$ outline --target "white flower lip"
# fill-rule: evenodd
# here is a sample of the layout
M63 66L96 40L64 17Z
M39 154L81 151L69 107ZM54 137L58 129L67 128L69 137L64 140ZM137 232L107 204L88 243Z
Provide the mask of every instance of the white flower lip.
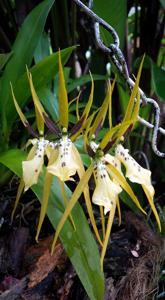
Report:
M54 163L53 163L47 167L48 172L55 176L57 176L61 181L74 180L70 177L74 175L75 175L77 171L80 167L79 163L76 158L74 148L75 147L74 145L68 137L64 137L59 141L58 146L58 154L57 158Z
M126 169L126 176L131 182L141 184L143 187L143 184L153 198L154 195L154 189L151 182L151 171L142 167L129 155L129 151L128 149L124 149L124 148L121 144L116 147L116 158L118 158L125 167Z
M36 146L37 148L34 154L31 159L27 160L22 162L23 174L23 178L25 185L25 186L24 190L27 191L30 187L38 182L38 178L40 173L41 173L44 162L44 155L47 147L49 143L48 141L42 138L39 140L35 139L30 141L33 145L34 148Z
M93 194L92 201L94 204L105 207L104 208L104 213L106 214L109 210L110 212L111 208L116 202L118 198L118 195L122 190L120 186L111 180L109 176L105 166L102 160L101 160L97 162L96 162L94 166L96 181L96 187Z

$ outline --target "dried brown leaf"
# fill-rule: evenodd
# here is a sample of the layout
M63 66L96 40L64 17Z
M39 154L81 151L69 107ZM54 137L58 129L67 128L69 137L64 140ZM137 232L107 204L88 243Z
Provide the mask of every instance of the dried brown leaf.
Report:
M64 249L60 243L56 246L53 256L50 252L50 247L48 248L49 243L48 245L47 243L47 248L43 250L42 254L38 259L35 264L31 266L32 271L30 272L29 277L29 282L28 287L31 288L38 284L39 283L46 277L47 277L49 273L53 271L55 267L60 265L63 264L66 259L66 255L64 251Z

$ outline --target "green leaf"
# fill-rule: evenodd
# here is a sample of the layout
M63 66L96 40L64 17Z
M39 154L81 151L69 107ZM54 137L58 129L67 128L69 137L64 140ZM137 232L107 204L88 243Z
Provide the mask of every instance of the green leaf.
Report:
M119 36L121 47L122 49L124 45L125 31L126 26L127 10L127 1L123 0L97 0L93 0L94 4L93 8L95 12L115 29ZM109 32L100 26L103 39L107 46L109 46L113 41L113 40Z
M6 111L10 104L10 97L9 99L10 91L10 87L9 85L11 80L13 86L19 77L25 72L25 67L26 65L30 66L34 53L36 47L41 36L48 14L55 0L45 0L40 4L28 15L23 24L19 32L12 48L13 54L9 62L6 67L2 78L2 82L0 94L0 111L2 115L3 128L5 132L7 129L7 120L8 116L6 116Z
M0 54L0 70L2 70L2 69L6 64L11 57L13 53L14 52L10 52L5 54Z
M165 70L162 69L155 64L151 61L152 80L154 90L157 95L158 96L164 100L165 100Z
M34 53L34 57L35 63L39 63L38 62L43 60L43 59L49 55L50 55L50 43L48 34L45 32L43 32L36 48Z
M31 72L33 79L34 86L38 94L38 90L42 89L54 78L58 71L58 52L47 57L43 60L30 69L28 70ZM31 94L28 81L26 71L23 76L19 79L13 87L14 89L15 96L17 100L20 107L23 107L26 103ZM9 130L10 130L13 124L13 123L17 117L17 115L13 102L11 95L8 102L11 104L7 106L6 111L6 115L7 117ZM70 47L63 50L61 50L61 55L62 63L65 64L69 57L75 47ZM40 98L41 102L45 95L45 90L42 96L42 92L39 93Z
M78 87L79 87L89 82L91 82L91 78L90 75L85 75L78 78L77 78L73 80L70 79L68 82L68 84L67 89L68 93L72 91ZM100 80L104 81L108 79L108 76L95 74L92 74L92 77L94 81L96 80Z
M85 289L88 295L91 300L104 300L104 281L103 274L100 268L100 259L98 249L82 209L79 204L77 204L72 211L72 216L76 227L76 231L74 230L72 225L69 220L67 220L60 234L60 238L69 257ZM61 192L56 178L54 177L49 200L48 209L47 214L54 228L56 228L61 218L64 211L64 205L61 200L62 198ZM14 149L0 155L0 163L4 164L7 167L20 177L22 173L21 163L24 158L25 160L25 153L20 150ZM32 187L32 189L41 202L42 196L42 190L44 182L44 175L40 175L38 184ZM72 196L68 188L67 191L68 197Z
M160 4L161 3L163 8L165 9L165 0L160 0Z
M40 89L39 89L37 93L38 93L39 99L41 99L41 101L44 107L48 113L51 117L53 121L57 121L59 119L58 104L58 100L56 94L52 93L48 87L44 87Z
M165 82L165 70L156 65L152 59L148 56L146 55L145 57L143 69L145 68L151 70L151 84L152 92L154 91L158 97L159 97L163 100L165 100L165 88L164 90ZM135 67L138 67L140 62L141 57L135 60Z

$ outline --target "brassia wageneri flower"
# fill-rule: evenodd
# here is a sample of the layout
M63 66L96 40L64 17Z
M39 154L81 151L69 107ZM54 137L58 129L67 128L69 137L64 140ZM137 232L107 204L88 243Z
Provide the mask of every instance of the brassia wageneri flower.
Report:
M116 158L125 166L126 170L126 175L125 175L131 182L140 184L142 187L145 193L157 221L160 230L161 230L161 226L159 217L155 207L153 199L155 191L153 186L151 182L151 171L140 166L129 154L129 150L124 148L120 143L116 148Z
M93 230L101 247L101 266L103 270L103 262L115 213L117 206L119 217L119 224L121 220L120 204L119 201L123 190L127 193L140 211L146 214L129 183L129 181L140 184L144 191L154 214L160 230L161 226L159 217L154 204L154 189L151 182L151 172L138 164L121 144L132 129L137 120L140 106L140 93L138 88L143 61L142 60L126 111L125 115L121 123L113 127L112 122L112 94L115 82L111 85L108 81L107 92L105 98L100 108L89 115L92 106L94 89L94 83L91 79L91 92L85 108L80 117L77 104L76 111L78 121L69 131L69 109L68 98L60 52L59 50L59 86L58 90L59 122L56 123L52 122L43 107L38 97L33 84L31 73L27 69L27 73L35 110L38 133L37 134L29 124L16 99L12 88L12 93L15 106L20 118L34 138L28 141L27 145L32 144L32 146L26 160L22 162L23 175L18 188L16 200L12 215L12 219L23 189L25 191L34 184L37 184L39 176L44 166L44 158L46 155L48 162L46 168L41 209L36 236L37 241L47 209L49 197L53 176L57 176L61 189L64 202L64 213L57 227L52 246L52 253L54 250L55 244L67 218L69 218L76 231L71 213L74 206L82 194L83 194ZM81 157L74 143L73 142L81 136L84 142L84 147L90 158L91 163L87 169L85 170ZM79 176L79 182L72 194L71 199L67 199L65 191L65 182L69 180L73 181L76 174ZM102 237L98 231L92 207L92 203L100 208L100 212L102 227ZM103 138L100 141L99 133L103 126L108 112L109 128ZM44 137L45 123L50 132L54 133L55 139L52 141ZM93 178L95 185L92 195L90 196L88 184L91 178ZM126 167L124 173L122 166Z
M109 175L106 169L104 162L100 159L99 161L94 162L94 171L96 186L92 198L92 202L97 205L104 207L104 212L105 214L110 211L113 205L117 202L119 193L122 191L121 187L116 183L115 183L111 180Z
M139 209L145 214L146 214L128 182L127 181L121 169L121 164L126 163L119 157L118 149L123 146L117 144L124 140L124 136L132 129L137 120L140 104L140 93L138 87L142 65L142 62L137 77L130 99L126 113L121 124L114 127L112 125L111 109L109 112L109 121L110 129L99 144L98 144L90 139L96 138L103 124L108 108L108 104L111 103L111 97L112 89L109 85L108 88L106 98L99 111L96 115L92 114L88 123L84 136L85 146L88 153L91 158L91 164L83 175L72 196L69 202L62 218L58 225L52 247L52 252L60 232L71 211L84 189L87 185L93 173L96 185L92 196L92 200L94 204L98 205L102 208L104 208L104 213L110 212L109 213L106 230L103 228L103 244L101 254L101 265L103 269L103 261L115 213L116 207L117 206L120 213L119 199L121 191L125 190ZM150 172L146 171L145 173L147 177L145 182L139 182L142 186L149 200L152 209L156 217L160 229L160 221L157 213L151 198L153 189L150 178ZM115 156L107 153L112 147L116 150ZM103 220L101 225L104 227L106 222ZM136 173L140 167L134 169ZM128 173L126 173L126 177L128 177ZM130 159L133 163L133 158ZM104 215L101 215L102 220ZM138 164L134 162L137 167ZM133 179L133 173L131 179Z
M46 173L41 210L37 232L36 237L36 241L38 238L44 218L46 213L52 180L54 176L58 177L63 194L63 198L67 200L65 203L65 207L68 201L65 196L65 189L64 182L68 180L73 180L72 176L73 176L77 173L80 179L81 179L85 171L80 155L73 142L80 134L85 125L92 104L93 98L93 90L94 92L93 79L92 82L90 95L85 109L82 115L75 126L72 128L70 134L68 131L68 122L69 118L68 113L68 99L64 76L63 69L61 61L60 50L59 53L59 93L58 98L59 112L60 116L59 125L55 124L44 114L46 124L50 130L52 129L57 136L55 149L51 153ZM88 187L85 187L83 192L86 205L87 209L94 231L99 242L102 245L101 239L96 226L95 219L93 214L91 202ZM69 216L74 227L74 221L71 215Z
M24 125L30 132L35 138L36 139L33 139L29 140L28 145L32 143L33 146L27 158L27 160L22 162L23 168L23 179L25 187L25 191L34 184L36 184L38 180L38 177L42 169L44 162L44 156L46 152L46 148L48 147L49 143L49 141L44 139L43 135L44 133L44 123L43 112L46 114L45 110L40 102L33 85L32 76L28 69L27 70L27 74L33 101L35 109L36 118L38 133L37 133L33 130L25 116L21 110L15 97L12 86L11 85L12 94L15 106L20 118Z
M77 160L77 156L75 152L76 152L76 148L72 142L67 136L63 135L63 137L58 141L57 146L58 155L54 162L49 166L47 167L47 171L55 176L56 176L62 181L73 180L72 177L72 176L76 174L77 170L79 170L81 167L80 163L79 165L79 160Z

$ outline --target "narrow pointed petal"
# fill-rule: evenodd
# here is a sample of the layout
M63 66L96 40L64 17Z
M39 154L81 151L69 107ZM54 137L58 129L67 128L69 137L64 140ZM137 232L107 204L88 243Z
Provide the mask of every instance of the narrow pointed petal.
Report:
M42 201L40 214L37 230L36 236L36 240L38 243L38 239L43 222L47 211L49 196L52 182L53 176L53 175L47 172L46 173L44 183L44 185Z
M108 86L108 87L106 95L104 100L103 103L100 108L93 124L90 131L90 137L94 134L96 134L96 132L99 126L99 128L101 128L104 122L107 112L109 104L111 97L111 87L109 83Z
M37 123L38 133L39 131L40 135L43 135L44 133L44 118L43 114L47 114L46 113L39 99L34 87L32 79L32 75L27 68L27 73L30 86L32 96L35 108L36 117Z
M79 135L82 129L85 118L85 116L82 116L76 124L71 128L70 133L70 134L72 141L76 139Z
M65 84L65 80L63 70L61 59L60 49L59 51L59 110L60 122L61 126L67 129L68 127L68 99L67 92Z
M112 128L110 131L108 131L102 140L100 144L100 148L104 150L108 144L110 142L114 139L116 144L118 140L119 141L124 134L127 130L130 125L131 125L132 121L126 121L128 122L121 123ZM106 153L109 149L107 147Z
M151 194L148 190L145 185L142 185L142 187L145 193L149 203L153 212L155 216L155 218L157 222L160 232L161 232L161 224L159 216L154 203L153 198L151 195Z
M139 88L137 92L136 101L134 107L134 108L131 118L133 120L133 124L135 124L138 119L140 107L140 92Z
M57 124L54 123L47 115L43 114L44 116L45 123L48 128L50 131L50 132L54 133L57 137L61 137L61 131L57 125Z
M111 177L112 175L114 180L115 179L120 185L128 194L139 209L145 214L146 214L146 213L141 206L137 198L129 184L127 182L123 175L112 165L110 164L106 166L107 169L110 174Z
M69 202L69 200L66 194L65 189L65 185L63 181L61 181L58 177L58 181L61 189L62 196L64 201L65 208L66 208ZM70 214L69 217L74 229L75 231L76 229L75 223L73 219L72 214Z
M96 223L93 212L92 205L91 203L89 190L88 185L84 188L84 189L83 193L87 209L90 219L93 229L97 239L101 246L102 246L102 242L98 231ZM73 144L73 149L76 160L77 161L78 161L80 167L77 171L80 179L80 181L83 176L85 172L85 170L79 153L76 147Z
M91 114L86 121L85 127L84 140L84 146L86 147L87 144L89 144L88 134L90 133L91 125L96 114L97 114L98 110L97 110Z
M52 248L51 252L53 253L57 240L62 229L66 221L72 210L82 193L84 189L88 183L89 180L92 174L93 168L92 163L84 174L76 188L74 192L64 213L57 227L55 235L52 246Z
M94 88L94 82L91 74L90 72L91 80L91 89L89 98L84 111L83 116L85 116L85 120L86 120L88 116L93 102Z
M99 206L100 210L100 216L102 228L102 230L103 240L105 237L105 230L106 232L105 227L105 220L103 206ZM102 245L103 247L103 244Z
M116 206L116 202L114 202L110 211L109 214L107 226L105 237L103 244L103 248L102 248L100 261L101 263L101 268L103 272L103 263L107 247L110 234L114 218L115 214Z
M13 222L14 215L18 205L19 201L24 189L24 182L22 178L21 178L18 188L15 202L13 210L11 216L11 222Z
M118 198L116 203L117 203L118 214L119 222L119 227L121 224L121 212L119 199Z
M54 176L46 171L45 179L44 181L43 194L41 208L39 220L37 230L36 236L36 240L38 243L38 239L43 222L45 217L48 205L49 196L52 182ZM57 149L51 149L52 151L48 154L49 164L51 164L57 157ZM49 152L46 146L45 152ZM49 148L49 143L48 146Z
M24 126L27 127L29 123L28 122L20 107L21 106L19 106L14 94L13 88L11 83L10 82L11 88L11 90L14 103L15 107L20 118Z
M78 102L77 100L76 110L76 114L78 118L78 121L73 128L72 130L71 128L71 132L72 138L71 136L72 141L75 141L82 131L82 130L86 128L88 124L88 120L87 122L88 117L93 101L94 88L94 84L93 79L91 74L90 73L91 77L91 89L88 101L86 105L83 113L81 117L82 118L79 118L78 107ZM77 130L77 132L75 134L74 131L75 127ZM79 96L78 99L79 101Z
M123 122L128 121L131 119L134 112L135 102L136 97L138 93L139 85L140 78L142 70L144 59L145 56L143 56L138 72L136 80L133 88L132 91L129 102L127 108L123 121ZM140 105L140 101L139 100L138 106ZM137 105L136 108L136 113L138 109L137 110ZM134 121L136 121L135 119L134 117ZM135 118L135 113L134 116Z
M110 90L109 105L108 117L109 121L109 129L113 128L112 127L112 95L116 81L117 77L115 74L115 77L113 81L112 86L111 85L111 81L110 84Z

